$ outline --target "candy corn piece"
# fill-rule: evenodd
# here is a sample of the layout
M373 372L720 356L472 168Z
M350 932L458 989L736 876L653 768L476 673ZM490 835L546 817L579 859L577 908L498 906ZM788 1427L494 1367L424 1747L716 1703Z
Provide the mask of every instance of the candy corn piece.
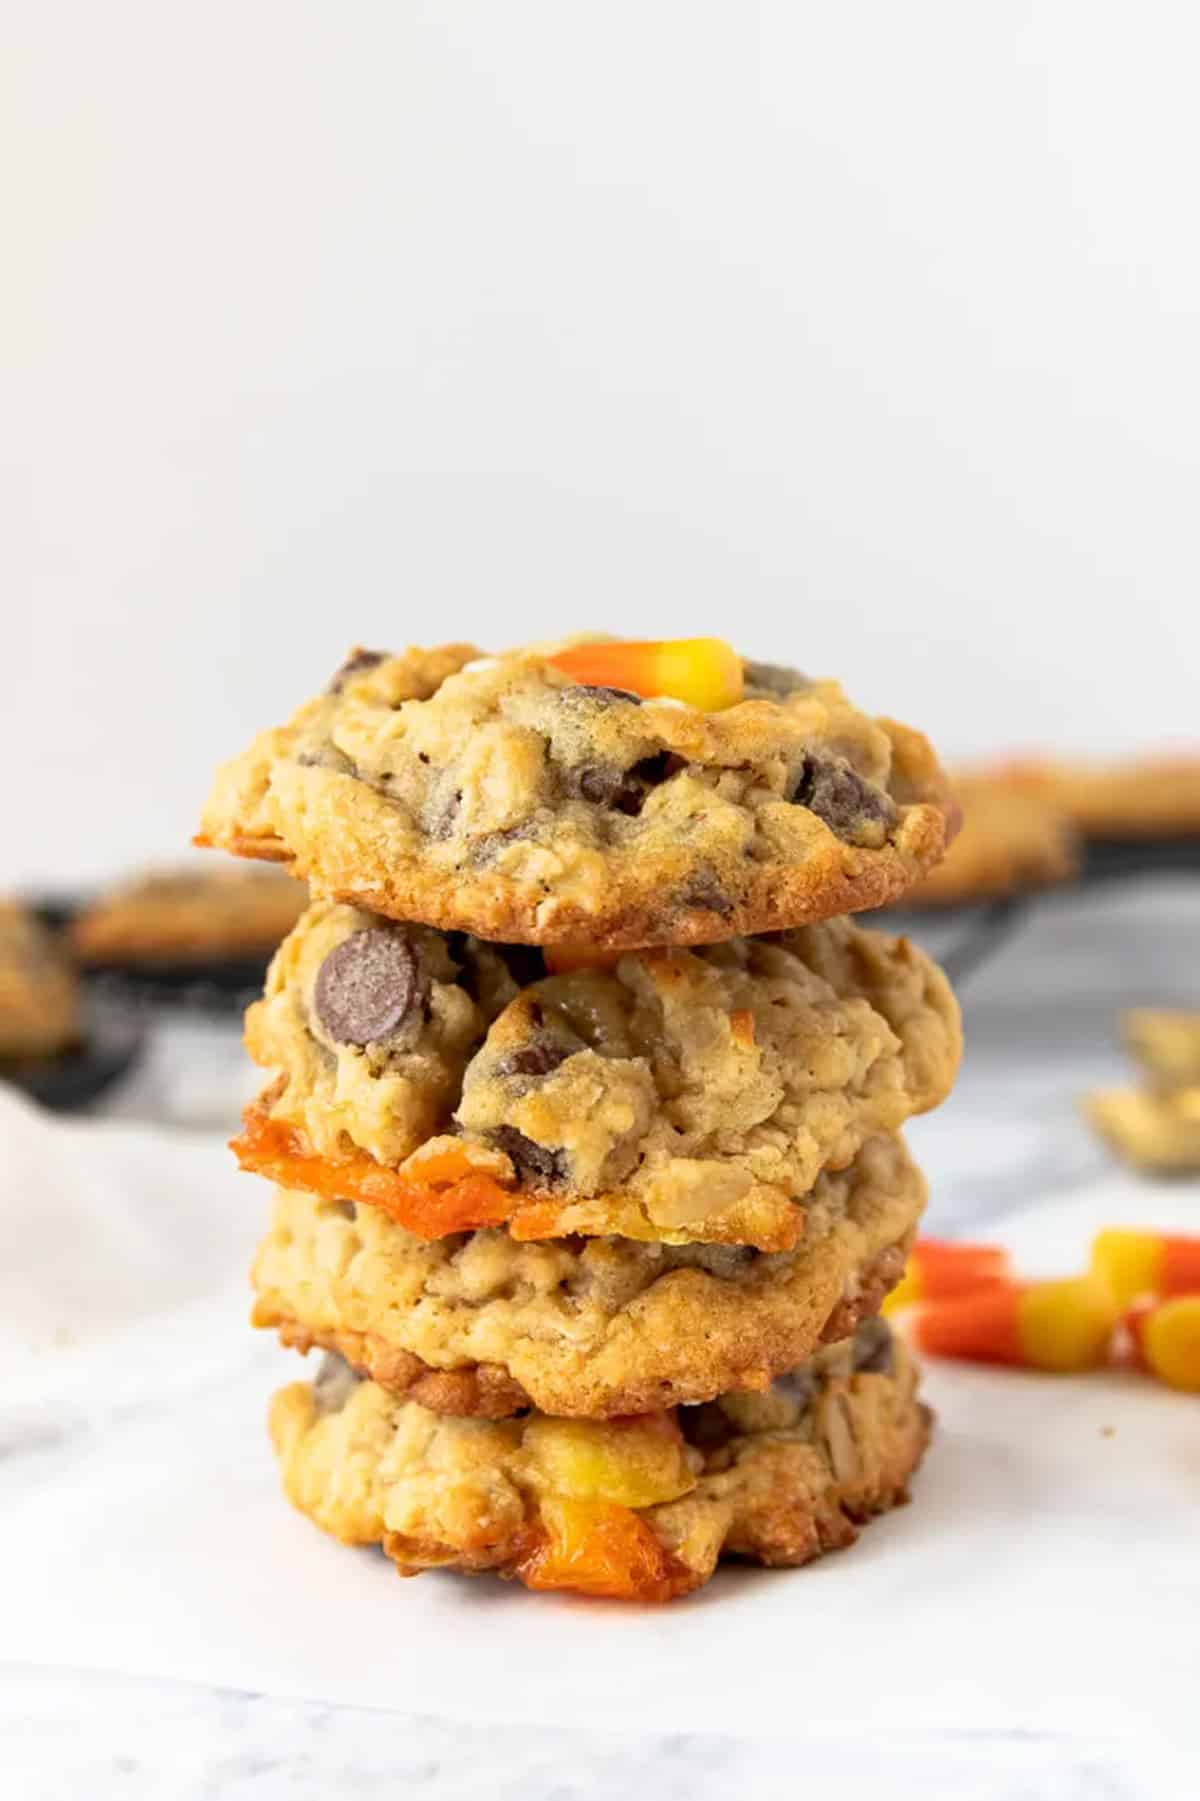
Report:
M1105 1288L1089 1277L1051 1281L994 1283L969 1295L927 1303L916 1312L913 1336L918 1347L930 1355L970 1361L1009 1364L1065 1373L1092 1368L1102 1363L1119 1312Z
M1169 1386L1188 1392L1200 1393L1200 1295L1189 1294L1152 1305L1131 1309L1124 1319L1136 1362Z
M1143 1294L1164 1298L1200 1292L1200 1237L1163 1234L1131 1229L1109 1228L1099 1233L1092 1243L1091 1264L1092 1275L1107 1287L1117 1305L1124 1308Z
M614 968L624 953L581 944L546 945L543 950L543 959L547 972L552 975L570 973L578 970Z
M670 641L623 641L588 643L573 646L549 658L549 663L579 684L624 689L644 698L669 697L706 711L717 711L741 701L743 690L742 662L728 642L712 637Z
M997 1281L1007 1281L1011 1276L1008 1253L1000 1247L964 1242L924 1238L917 1240L910 1251L904 1274L883 1305L884 1314L891 1314L922 1301L945 1299L970 1293Z

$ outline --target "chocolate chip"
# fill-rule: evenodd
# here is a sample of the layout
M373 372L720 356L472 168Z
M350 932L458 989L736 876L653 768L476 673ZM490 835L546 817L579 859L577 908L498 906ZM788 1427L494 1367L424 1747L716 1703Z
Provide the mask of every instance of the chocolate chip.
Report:
M489 1134L492 1143L509 1157L521 1177L545 1183L555 1183L564 1180L567 1170L565 1152L538 1144L512 1126L499 1126Z
M331 743L314 748L300 750L296 757L297 764L303 767L316 767L335 771L341 774L356 775L356 768L352 759Z
M805 1364L776 1378L773 1384L774 1392L796 1405L798 1413L804 1411L814 1400L817 1390L817 1380L811 1368Z
M847 760L841 757L808 755L804 760L796 787L791 797L794 803L806 807L824 821L837 836L852 841L862 832L863 827L875 824L891 825L895 817L895 805L885 792L858 774Z
M417 958L402 929L385 927L360 930L338 944L323 960L314 985L313 1004L319 1022L336 1043L358 1046L380 1041L395 1033L420 1005L422 986Z
M701 909L714 913L726 919L734 910L733 903L721 887L712 871L701 867L693 873L679 893L678 902L681 909Z
M891 1331L886 1321L878 1316L873 1316L860 1323L855 1332L853 1343L853 1359L855 1370L890 1375L894 1368L894 1351Z
M357 1216L356 1204L349 1201L341 1200L334 1203L343 1217L351 1221L355 1220Z
M594 804L605 806L631 817L639 815L649 792L685 767L685 760L665 750L641 759L624 772L611 765L595 763L581 764L565 773L568 791Z
M325 1352L312 1386L314 1400L318 1411L323 1414L340 1411L351 1397L359 1384L360 1378L351 1366L337 1352Z
M574 1053L574 1049L546 1035L538 1035L527 1044L500 1057L493 1068L496 1077L543 1077L551 1073Z
M601 707L624 703L640 706L643 698L633 692L605 685L572 684L559 691L561 699L569 705L592 702Z
M386 659L388 653L359 647L350 653L332 677L327 688L327 693L336 694L341 692L348 681L354 677L376 667Z
M569 792L593 804L607 806L616 802L624 781L624 772L614 766L588 763L576 766L566 772L566 783Z
M812 686L812 680L791 667L767 663L747 661L743 663L744 681L747 687L766 691L775 696L784 697L794 692L801 691Z

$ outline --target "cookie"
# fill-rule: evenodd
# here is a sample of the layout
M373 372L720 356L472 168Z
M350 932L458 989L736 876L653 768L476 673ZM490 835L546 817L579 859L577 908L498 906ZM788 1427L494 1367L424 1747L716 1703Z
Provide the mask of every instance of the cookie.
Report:
M919 733L855 711L834 682L810 682L790 671L748 664L744 700L716 712L572 680L548 660L554 646L482 658L468 646L401 654L354 653L327 690L220 771L204 813L199 842L288 863L318 891L397 919L465 931L496 942L577 943L607 947L700 943L788 927L892 901L940 858L956 821L956 807L933 753Z
M1133 758L1108 764L1018 758L997 771L1003 780L1059 810L1088 839L1135 839L1143 837L1188 837L1200 832L1200 755L1193 752Z
M1200 1172L1200 1086L1160 1093L1118 1089L1094 1093L1084 1101L1084 1112L1096 1131L1115 1152L1134 1167L1152 1174L1179 1175Z
M847 1171L820 1177L806 1205L806 1231L796 1249L772 1254L734 1245L655 1245L616 1237L522 1243L496 1229L427 1241L401 1229L379 1210L280 1189L253 1271L255 1325L277 1328L287 1344L333 1349L382 1386L437 1411L500 1416L531 1405L556 1415L615 1416L706 1400L727 1390L759 1388L875 1312L899 1277L924 1204L926 1188L901 1139L872 1139Z
M210 870L149 873L100 897L76 918L69 933L78 960L88 966L194 964L257 959L270 955L296 922L308 901L305 888L279 871Z
M0 900L0 1059L17 1060L50 1056L77 1045L82 1035L81 1002L76 974L57 937L26 909L16 902Z
M452 1418L395 1397L332 1358L314 1383L285 1387L272 1401L270 1426L287 1498L322 1529L350 1545L381 1545L403 1575L437 1567L515 1577L531 1588L637 1601L666 1601L704 1585L724 1555L772 1566L797 1566L855 1541L860 1524L902 1502L928 1440L931 1415L916 1397L916 1370L881 1320L865 1329L782 1378L768 1393L616 1421L559 1420L538 1412L504 1421Z
M845 1168L865 1141L940 1103L952 1083L962 1045L957 1006L941 972L907 940L861 930L846 920L714 946L626 953L606 968L577 968L531 981L530 954L382 922L348 906L325 902L314 905L274 960L264 999L247 1014L247 1044L256 1059L278 1073L234 1144L243 1165L290 1187L384 1208L401 1226L426 1237L503 1224L520 1239L610 1234L677 1244L701 1241L788 1250L805 1231L805 1199L824 1170Z
M1157 1009L1135 1009L1124 1013L1121 1023L1123 1040L1154 1087L1163 1091L1191 1087L1200 1089L1200 1011Z
M901 901L904 907L943 906L1006 895L1069 881L1078 871L1078 835L1068 816L1049 797L998 777L975 776L959 778L954 785L962 808L962 827L943 861L918 882Z

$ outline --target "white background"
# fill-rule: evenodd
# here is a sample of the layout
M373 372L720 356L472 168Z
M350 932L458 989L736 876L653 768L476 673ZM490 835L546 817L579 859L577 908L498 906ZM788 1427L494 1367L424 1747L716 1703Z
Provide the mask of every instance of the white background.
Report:
M723 631L751 650L845 677L856 696L925 725L952 754L1026 742L1101 749L1188 738L1195 729L1200 250L1196 224L1198 22L1190 4L800 4L795 0L541 0L41 1L9 8L0 63L2 583L7 658L0 729L6 801L0 879L70 881L184 843L214 762L313 690L352 640L388 644L472 635L492 646L587 624L650 635Z

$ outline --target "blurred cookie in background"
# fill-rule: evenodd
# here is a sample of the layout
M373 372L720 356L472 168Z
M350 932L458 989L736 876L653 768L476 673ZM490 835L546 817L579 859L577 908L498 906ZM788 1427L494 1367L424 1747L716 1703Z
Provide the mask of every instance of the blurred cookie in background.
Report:
M78 1045L83 1035L80 991L74 968L58 937L17 901L0 899L0 1060L15 1061L53 1057Z
M1079 835L1068 816L1052 797L1002 775L968 773L953 779L962 812L962 827L942 862L904 896L904 907L937 907L999 897L1069 881L1078 871Z
M1151 1085L1160 1091L1191 1087L1200 1088L1200 1011L1172 1009L1134 1009L1125 1013L1121 1020L1122 1040Z
M1139 1067L1144 1086L1137 1088L1106 1090L1085 1097L1084 1113L1100 1137L1123 1159L1146 1174L1179 1175L1200 1172L1200 1011L1173 1009L1135 1009L1121 1015L1121 1039Z
M81 911L69 927L69 940L80 962L87 967L183 966L246 961L269 957L300 916L308 901L305 885L274 869L182 870L150 871L103 894Z
M995 771L995 779L1060 811L1088 840L1187 837L1200 834L1200 750L1129 758L1111 763L1017 758Z
M1161 1175L1185 1175L1200 1172L1200 1087L1161 1093L1133 1089L1100 1091L1086 1098L1084 1112L1098 1134L1123 1160L1146 1173Z

